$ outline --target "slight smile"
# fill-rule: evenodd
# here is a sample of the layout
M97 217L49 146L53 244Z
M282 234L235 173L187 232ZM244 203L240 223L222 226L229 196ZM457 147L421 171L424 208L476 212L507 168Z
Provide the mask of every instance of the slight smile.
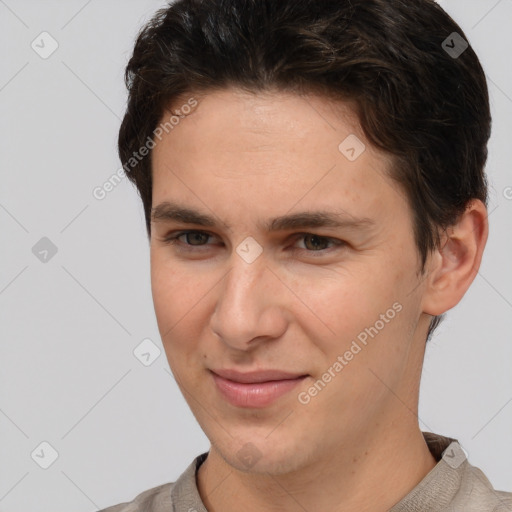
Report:
M243 373L232 370L211 370L214 381L223 398L236 407L249 408L262 408L268 406L280 397L290 391L306 378L308 375L300 375L279 371L270 370L247 373Z

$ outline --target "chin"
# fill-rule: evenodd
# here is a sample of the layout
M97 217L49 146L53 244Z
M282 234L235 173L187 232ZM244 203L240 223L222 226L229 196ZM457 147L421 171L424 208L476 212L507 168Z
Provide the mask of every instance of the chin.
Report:
M215 449L229 466L236 468L240 472L265 475L277 475L290 473L306 464L308 456L302 448L298 448L299 443L287 435L287 443L283 438L272 433L268 439L268 432L263 436L238 436L237 440L226 440L226 444L221 446L215 442ZM270 438L275 435L274 439Z

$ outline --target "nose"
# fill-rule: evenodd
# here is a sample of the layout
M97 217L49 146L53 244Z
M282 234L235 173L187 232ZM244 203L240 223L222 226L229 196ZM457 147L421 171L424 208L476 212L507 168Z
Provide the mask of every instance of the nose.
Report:
M282 336L286 329L288 322L286 312L286 288L275 274L267 267L267 263L263 253L252 263L245 262L237 253L233 252L230 270L216 289L216 306L210 320L211 328L224 344L235 350L247 351L264 342Z

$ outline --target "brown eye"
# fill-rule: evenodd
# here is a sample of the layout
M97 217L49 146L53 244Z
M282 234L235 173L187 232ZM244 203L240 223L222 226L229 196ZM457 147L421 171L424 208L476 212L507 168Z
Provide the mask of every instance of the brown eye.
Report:
M306 252L309 257L309 255L316 256L321 256L330 252L337 247L342 247L346 245L344 241L311 233L301 233L296 236L296 241L303 240L305 246L292 249L296 251Z
M329 243L329 239L324 237L319 236L314 234L307 234L302 237L304 238L306 249L315 251L320 250L325 250Z
M181 235L186 237L187 244L192 245L202 245L201 241L206 242L210 236L207 233L195 231L196 232L191 232L185 233Z
M188 231L183 231L169 234L163 241L166 244L179 245L183 245L186 247L202 246L209 245L205 243L213 236L210 234L205 232L194 230L190 230ZM184 236L184 240L179 240Z

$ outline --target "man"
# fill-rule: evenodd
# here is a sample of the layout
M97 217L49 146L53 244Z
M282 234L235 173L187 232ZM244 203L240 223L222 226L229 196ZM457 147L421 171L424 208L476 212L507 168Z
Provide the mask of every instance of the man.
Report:
M420 431L417 414L420 378L426 342L444 314L461 300L477 273L488 234L485 166L491 119L485 75L461 28L436 4L428 0L209 0L182 0L159 12L140 34L126 72L129 100L119 137L119 151L128 177L135 183L143 201L150 244L152 291L158 326L172 372L191 409L211 443L209 452L199 455L176 481L145 491L131 502L105 509L110 512L147 511L205 512L264 511L512 511L512 494L495 490L481 471L470 464L457 440Z

